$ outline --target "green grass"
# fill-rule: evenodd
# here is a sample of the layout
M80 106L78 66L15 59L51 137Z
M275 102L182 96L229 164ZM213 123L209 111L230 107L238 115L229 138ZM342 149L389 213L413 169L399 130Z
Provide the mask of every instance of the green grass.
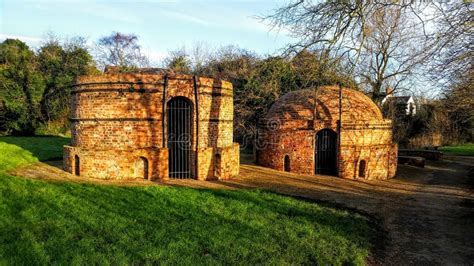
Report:
M464 156L474 156L474 143L468 143L466 144L459 145L453 146L445 146L440 148L441 151L447 154L453 155Z
M223 190L201 190L160 186L130 187L30 180L11 176L8 171L19 166L61 156L61 146L69 140L61 138L9 138L0 138L0 264L146 264L157 262L168 264L278 264L364 264L370 250L374 232L367 217L348 211L337 209L256 190L227 191Z

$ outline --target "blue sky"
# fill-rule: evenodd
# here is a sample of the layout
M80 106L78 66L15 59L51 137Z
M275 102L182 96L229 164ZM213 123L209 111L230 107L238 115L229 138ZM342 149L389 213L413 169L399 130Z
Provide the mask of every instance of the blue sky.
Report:
M184 47L190 48L197 43L201 43L212 48L227 45L233 45L254 51L260 54L275 54L288 43L293 40L283 31L270 31L269 27L258 20L256 16L270 14L276 8L285 4L284 0L237 0L229 1L205 0L201 1L193 0L174 1L170 0L142 0L138 1L126 0L103 1L55 0L0 0L0 40L7 38L19 38L34 47L41 43L41 39L45 37L47 32L53 32L60 37L71 37L79 35L85 37L92 43L102 36L109 34L113 31L137 34L140 38L140 43L145 53L151 58L152 62L157 62L166 55L169 51Z

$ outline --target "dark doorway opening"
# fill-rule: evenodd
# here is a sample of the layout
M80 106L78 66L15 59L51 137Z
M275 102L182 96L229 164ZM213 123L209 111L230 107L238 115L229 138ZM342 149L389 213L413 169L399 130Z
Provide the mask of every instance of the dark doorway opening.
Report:
M337 168L337 133L330 129L323 129L318 131L316 135L315 148L315 173L317 174L332 175L337 176L338 169Z
M284 170L285 172L289 172L291 171L290 160L289 155L285 155L284 160Z
M76 176L80 176L80 159L78 155L75 155L74 158L74 173Z
M169 177L182 179L185 178L192 178L191 156L192 140L192 121L193 111L192 104L186 97L174 97L167 104L167 141L169 152Z
M359 177L365 177L366 167L366 162L365 160L361 160L359 164Z
M140 164L139 169L142 171L142 175L143 179L148 180L149 176L149 164L148 159L147 159L144 157L140 157L139 164Z

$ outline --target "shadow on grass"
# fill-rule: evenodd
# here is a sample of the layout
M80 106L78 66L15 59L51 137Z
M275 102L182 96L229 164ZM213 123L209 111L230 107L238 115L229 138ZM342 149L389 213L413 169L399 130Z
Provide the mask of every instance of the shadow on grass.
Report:
M175 264L237 264L242 261L252 264L261 264L265 262L275 264L340 264L358 261L369 248L371 231L365 217L256 190L247 191L199 190L184 188L158 187L123 187L86 185L70 183L49 183L7 178L0 181L0 192L4 191L6 212L4 218L6 222L0 232L0 243L4 247L3 256L10 257L10 262L22 263L35 260L47 264L53 262L106 262L143 264L159 261ZM23 188L19 194L15 188Z
M55 136L39 136L25 137L9 136L0 137L0 142L2 142L18 146L19 147L30 152L33 156L37 158L41 161L62 160L63 154L63 146L70 144L70 138Z

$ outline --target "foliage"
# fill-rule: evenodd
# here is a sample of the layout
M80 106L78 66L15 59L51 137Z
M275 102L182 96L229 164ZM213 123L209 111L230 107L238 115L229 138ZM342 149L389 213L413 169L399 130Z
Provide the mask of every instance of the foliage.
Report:
M403 86L408 86L414 77L414 73L424 66L427 60L442 48L443 44L441 36L433 24L438 13L433 9L436 4L431 2L389 1L305 1L293 0L277 9L273 14L264 18L274 27L287 29L298 40L287 47L289 51L300 51L308 48L330 54L331 58L344 60L352 70L361 86L371 93L374 100L378 100L383 88L391 88L396 90Z
M72 81L79 75L91 74L96 73L92 58L83 44L83 39L74 39L61 45L57 40L50 40L42 45L37 53L33 52L26 44L18 40L6 39L0 46L0 103L0 133L4 133L20 135L33 135L38 128L47 126L51 123L57 125L59 120L61 125L56 133L63 133L68 127L69 101Z
M347 87L356 88L354 80L350 77L340 64L334 63L330 66L321 62L322 56L308 50L303 51L292 56L278 56L261 58L250 52L232 46L221 48L202 69L202 74L229 80L233 83L234 91L234 134L236 139L244 145L251 143L256 133L257 126L266 115L271 105L281 96L287 92L300 89L314 88L318 86L340 84Z
M443 105L450 123L447 124L451 139L450 143L457 142L474 142L474 91L472 86L474 81L473 71L471 70L455 81L449 88L445 90L443 99L442 100Z
M441 101L437 100L417 99L415 100L419 103L417 105L416 114L407 115L406 104L400 104L395 101L387 101L383 106L382 110L385 117L393 121L393 138L402 148L407 146L420 148L419 145L438 146L449 136L446 125L450 124ZM439 143L439 144L432 143L434 142Z
M442 38L442 48L431 63L434 67L430 69L430 75L435 82L442 88L441 99L443 110L446 116L446 122L444 126L445 137L446 143L452 144L468 142L474 142L474 91L472 87L473 81L472 57L473 55L472 42L472 38L474 27L472 14L474 3L467 1L455 1L451 2L433 2L439 15L438 21L439 33Z
M264 118L272 104L281 96L287 92L300 89L314 88L318 86L340 84L347 87L357 89L356 83L339 62L332 61L330 65L322 61L329 61L324 55L320 55L307 49L291 56L274 56L260 57L249 51L233 46L222 47L213 54L206 52L200 45L193 49L193 55L189 54L184 48L170 53L164 64L176 72L214 77L231 81L234 88L234 138L243 145L251 144L255 136L258 123ZM203 54L207 54L210 59L204 61Z
M185 50L178 50L176 51L172 51L166 59L165 62L166 68L167 68L174 71L178 73L190 73L192 72L191 67L191 63Z
M37 59L35 55L26 44L18 40L6 39L0 46L0 99L2 109L3 121L2 131L6 131L12 134L33 134L36 127L41 117L39 109L41 100L44 90L44 80L37 68Z
M445 146L440 148L440 150L444 153L452 155L463 156L474 156L474 143L466 143L466 144L451 146Z
M38 53L38 67L42 74L45 83L45 87L41 103L41 112L44 123L50 128L59 121L63 125L52 132L54 133L66 132L68 128L69 106L69 102L71 90L71 85L76 77L82 75L94 74L98 72L94 65L93 59L86 48L84 39L78 38L62 45L57 39L52 39L43 44Z
M349 212L256 190L201 190L160 186L138 187L128 187L29 180L11 176L7 171L16 167L59 156L62 152L53 146L61 147L65 140L60 138L11 138L0 138L0 260L0 264L152 264L156 263L173 264L240 264L244 261L249 264L364 264L370 248L373 232L366 217Z
M270 57L258 62L254 70L250 76L242 91L236 90L235 101L236 108L242 109L236 116L237 121L242 120L242 124L246 130L243 132L246 136L251 137L255 135L257 123L262 122L262 118L264 118L272 104L287 92L302 89L315 89L319 86L339 84L343 86L355 88L355 82L335 63L331 66L321 62L321 56L309 51L304 51L291 57L286 58L278 57Z
M237 139L245 145L245 141L253 139L256 134L257 125L264 117L273 103L282 95L287 92L298 89L296 85L296 74L289 61L283 58L277 57L271 57L256 63L255 67L242 87L234 87L234 96L235 115L234 119L235 131Z
M385 118L389 118L392 122L393 140L398 143L402 146L408 142L409 136L409 129L410 131L412 117L406 114L406 105L397 103L397 101L393 100L387 100L382 107L382 112Z

